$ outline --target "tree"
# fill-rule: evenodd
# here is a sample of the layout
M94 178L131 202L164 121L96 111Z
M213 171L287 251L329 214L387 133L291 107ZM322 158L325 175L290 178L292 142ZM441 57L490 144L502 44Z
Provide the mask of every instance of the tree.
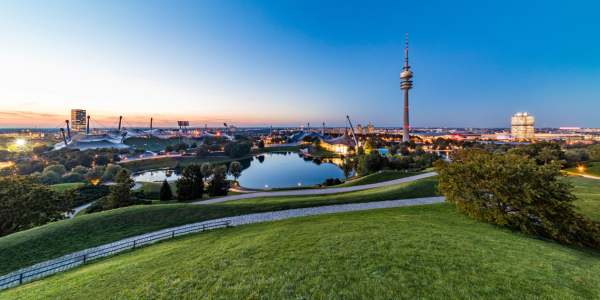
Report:
M362 147L358 147L357 154L359 156L361 156L365 154L365 149Z
M72 170L73 173L77 173L81 175L84 175L88 173L89 169L85 167L80 165L81 166L77 166L74 168Z
M226 180L227 171L227 167L223 165L217 165L213 171L213 176L207 188L209 196L213 197L220 196L227 196L229 188L229 184Z
M204 193L204 184L202 178L203 178L201 170L201 167L195 164L190 164L184 168L182 173L182 177L176 181L177 191L178 195L178 199L182 201L191 200L202 198L202 194Z
M260 149L264 149L265 146L264 141L260 140L258 143L257 147Z
M175 145L173 149L174 149L175 152L179 152L184 151L189 147L187 143L179 143Z
M203 158L207 156L209 152L206 146L202 145L195 150L195 155L199 158Z
M173 146L169 145L168 144L165 148L165 152L168 153L172 152L174 151Z
M106 167L105 173L109 174L111 178L115 178L118 173L123 169L120 165L111 165Z
M119 154L125 155L130 153L130 149L128 148L123 148L119 150Z
M384 159L381 155L377 154L368 154L360 157L358 165L357 170L361 175L366 175L380 171L384 165Z
M600 248L600 226L597 222L575 212L573 202L578 199L572 193L573 185L559 178L564 176L560 171L560 165L556 163L548 163L544 165L538 165L535 159L517 154L493 154L475 148L458 151L450 156L451 163L440 159L434 163L439 181L438 189L447 201L455 202L458 210L467 213L470 217L524 232L550 238L562 243L591 247Z
M135 187L135 182L131 177L131 173L127 169L123 169L115 176L115 184L110 186L110 191L105 208L110 209L114 209L116 208L130 206L134 204L136 199L132 197L131 192L131 188Z
M240 162L238 161L233 161L230 165L229 169L229 173L233 176L235 181L240 177L243 170L243 168Z
M201 171L202 175L205 180L209 178L212 174L213 173L212 169L212 165L209 163L204 163L201 167Z
M173 195L172 190L170 184L166 181L168 180L164 179L159 192L159 200L164 201L172 200L173 199Z
M47 185L51 185L60 183L61 176L57 173L53 171L47 171L41 175L40 183Z
M344 158L342 161L342 165L341 165L343 172L345 178L348 178L350 174L351 174L354 168L354 165L352 159L348 158Z
M197 148L197 143L196 142L192 142L191 146L189 147L192 148Z
M321 149L321 140L319 138L315 138L313 142L313 146L316 151L322 150Z
M40 145L33 147L33 153L36 155L38 155L48 150L50 148L45 145Z
M600 159L600 145L594 145L594 146L590 148L589 153L592 158L596 160Z
M371 153L372 150L378 150L376 143L373 141L367 141L364 145L364 149L366 153Z
M102 166L106 165L110 163L110 160L104 155L97 155L94 159L94 164L97 166Z
M12 177L0 178L0 211L0 237L13 233L67 218L66 213L71 212L71 204L75 195L72 190L61 192L53 190L46 186L37 184L37 178L28 176L14 176Z
M43 173L54 172L60 176L64 175L66 172L66 168L62 165L51 165L44 168Z
M417 156L421 156L425 154L425 152L422 148L421 146L417 146L415 149L415 153Z
M142 154L146 152L146 150L142 148L138 148L134 150L132 154L132 155L136 156Z

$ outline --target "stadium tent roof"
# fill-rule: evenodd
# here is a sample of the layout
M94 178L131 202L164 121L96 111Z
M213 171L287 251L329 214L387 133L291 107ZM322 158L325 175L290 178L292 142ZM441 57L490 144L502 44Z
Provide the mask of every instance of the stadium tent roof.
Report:
M67 147L73 149L77 149L84 150L100 148L109 148L114 147L119 149L126 148L130 148L130 146L120 143L115 143L108 140L98 140L90 141L76 140L69 143ZM59 149L65 147L63 142L59 142L61 143L56 144L56 149Z
M322 140L323 142L328 144L331 145L339 145L352 146L356 146L356 143L354 139L348 135L346 134L343 135L335 139L326 140Z

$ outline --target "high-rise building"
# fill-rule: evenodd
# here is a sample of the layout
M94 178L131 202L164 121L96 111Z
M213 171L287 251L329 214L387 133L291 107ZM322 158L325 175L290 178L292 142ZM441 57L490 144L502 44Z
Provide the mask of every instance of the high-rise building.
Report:
M71 112L71 127L73 131L86 131L86 110L76 109L72 109Z
M514 117L511 118L511 135L513 139L521 139L532 140L535 138L534 133L534 117L526 112L521 113L517 113Z
M408 70L411 68L408 64L408 33L406 36L405 65L403 68L405 71L401 73L400 77L403 81L401 83L401 89L404 90L404 111L403 134L403 141L410 142L410 138L409 131L410 128L409 123L409 111L408 92L412 87L412 81L409 80L413 77L413 72Z

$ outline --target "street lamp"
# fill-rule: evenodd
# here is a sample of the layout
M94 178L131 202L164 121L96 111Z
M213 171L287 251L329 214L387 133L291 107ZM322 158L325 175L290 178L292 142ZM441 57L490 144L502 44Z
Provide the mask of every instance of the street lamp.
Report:
M579 167L580 175L581 175L583 171L584 168L581 166Z

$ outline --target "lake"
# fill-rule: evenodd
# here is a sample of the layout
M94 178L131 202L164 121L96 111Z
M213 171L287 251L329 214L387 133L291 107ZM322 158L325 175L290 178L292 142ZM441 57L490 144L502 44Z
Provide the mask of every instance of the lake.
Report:
M238 179L239 184L243 187L260 189L302 186L309 186L324 182L328 178L338 178L342 180L344 178L343 171L334 162L338 162L340 159L325 159L324 163L319 160L300 155L294 152L275 152L240 160L244 168L242 175ZM169 182L180 178L181 170L156 170L137 173L133 175L135 181L163 181L166 177ZM233 180L232 175L227 178Z

